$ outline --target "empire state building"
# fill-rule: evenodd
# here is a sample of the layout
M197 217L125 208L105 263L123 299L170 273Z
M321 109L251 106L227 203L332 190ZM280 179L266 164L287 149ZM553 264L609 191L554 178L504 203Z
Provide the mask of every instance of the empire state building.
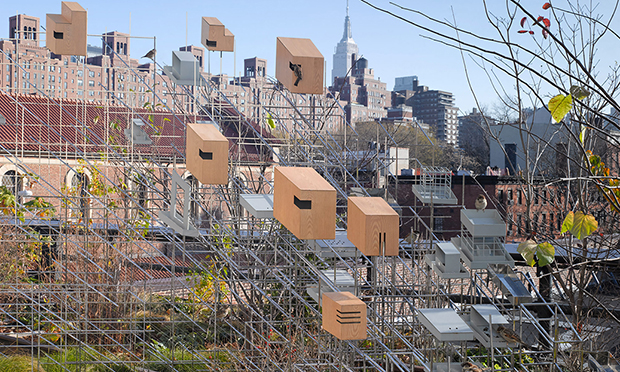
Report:
M337 45L333 57L332 82L333 84L335 77L345 77L352 65L352 54L358 54L358 47L352 37L350 18L348 12L349 11L348 0L347 5L343 37Z

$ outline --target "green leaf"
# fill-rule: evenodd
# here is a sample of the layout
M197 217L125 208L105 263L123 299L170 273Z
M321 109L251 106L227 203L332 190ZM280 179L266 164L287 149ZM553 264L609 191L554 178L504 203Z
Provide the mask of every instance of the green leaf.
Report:
M567 114L568 114L572 107L572 97L570 94L566 96L559 94L551 99L548 104L549 111L550 111L553 119L558 123L562 121Z
M532 240L527 240L519 244L517 250L525 260L529 266L534 266L535 262L534 257L538 246L536 242Z
M276 127L275 123L270 113L268 113L267 116L267 122L269 126L273 129L277 128Z
M591 93L584 88L579 86L575 86L575 85L570 87L570 94L574 97L579 100L583 100L584 99L590 95L590 94Z
M555 250L554 246L547 242L542 243L538 244L536 254L538 261L539 266L545 266L549 264L554 261Z
M571 230L574 224L574 212L570 211L565 218L565 220L563 222L561 229L561 233L566 233L566 232Z
M574 223L570 231L574 236L581 240L588 236L598 228L598 223L595 218L591 215L587 215L579 211L574 214Z
M585 136L587 127L585 125L581 125L581 131L580 129L579 139L582 145L584 145L585 140Z
M593 167L598 167L600 164L601 166L601 160L600 156L596 155L593 155L589 157L589 160L591 164Z

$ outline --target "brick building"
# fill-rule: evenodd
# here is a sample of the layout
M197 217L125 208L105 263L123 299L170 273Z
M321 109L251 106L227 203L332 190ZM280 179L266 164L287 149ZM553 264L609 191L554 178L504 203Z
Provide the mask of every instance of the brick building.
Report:
M388 106L390 106L391 98L386 88L386 83L374 78L374 70L368 67L368 61L364 58L360 58L354 66L350 77L335 77L333 86L329 88L332 95L342 101L346 102L345 109L348 121L352 123L377 120L386 116ZM355 61L357 57L353 54L352 58Z
M195 112L194 101L186 93L185 88L195 95L195 87L177 87L170 78L156 69L152 62L144 63L131 57L131 35L115 31L104 33L101 49L90 46L87 58L55 55L42 45L35 31L40 29L40 18L20 14L9 19L9 40L0 41L0 89L8 93L48 96L52 98L82 99L88 102L107 104L121 103L133 107L142 107L146 104L160 104L176 111ZM333 99L326 94L311 96L288 93L272 94L277 85L266 77L267 60L254 57L245 61L244 76L234 78L224 74L217 75L204 72L205 48L192 46L180 46L179 51L189 51L195 56L202 76L213 83L222 94L221 99L235 105L240 113L250 118L255 122L265 126L266 108L279 125L289 125L294 104L303 115L314 114L318 116L333 106ZM334 114L324 119L323 129L339 130L345 125L344 118Z
M451 188L458 201L456 205L435 205L433 211L433 228L439 239L449 239L460 234L461 225L460 220L460 210L465 199L464 208L474 209L475 199L481 194L486 195L488 202L488 209L497 209L507 224L506 241L523 241L528 235L527 224L529 215L532 230L540 237L551 239L559 237L562 223L565 216L563 211L564 191L560 185L548 186L542 178L536 179L532 188L531 205L528 213L526 192L528 188L521 183L519 177L493 176L452 176ZM406 207L411 206L422 218L428 226L432 225L430 219L431 214L430 205L424 205L415 197L411 186L416 176L399 176L397 204ZM410 233L411 229L420 230L419 226L413 226L405 216L401 230L401 237L405 237ZM404 216L412 214L408 210L404 209ZM395 190L393 183L391 192Z

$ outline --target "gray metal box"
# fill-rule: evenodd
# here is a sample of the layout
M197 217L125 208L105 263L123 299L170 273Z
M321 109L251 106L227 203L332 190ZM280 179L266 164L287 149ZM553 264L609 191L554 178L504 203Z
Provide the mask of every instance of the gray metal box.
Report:
M459 341L466 341L474 339L474 334L472 330L458 314L452 309L437 308L435 309L419 309L419 320L431 333L436 338L440 341L454 342Z
M253 216L257 218L273 218L273 194L241 194L240 197L240 204Z
M203 81L200 68L199 63L195 56L191 52L183 51L172 51L172 66L165 66L164 71L177 85L202 85Z

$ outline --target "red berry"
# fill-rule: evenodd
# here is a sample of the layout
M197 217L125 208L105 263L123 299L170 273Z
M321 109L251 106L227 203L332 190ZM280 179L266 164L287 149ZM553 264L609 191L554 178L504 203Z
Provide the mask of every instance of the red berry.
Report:
M545 10L549 9L551 6L550 2L545 2L547 3L543 4L542 8Z

